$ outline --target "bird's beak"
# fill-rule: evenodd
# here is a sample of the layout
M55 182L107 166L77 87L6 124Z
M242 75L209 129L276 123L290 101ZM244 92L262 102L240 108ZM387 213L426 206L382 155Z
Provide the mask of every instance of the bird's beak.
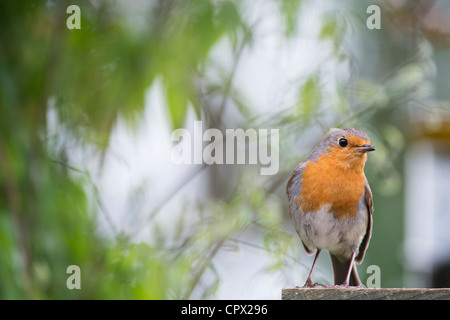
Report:
M371 145L364 144L364 145L357 147L358 150L362 152L367 152L374 151L377 149Z

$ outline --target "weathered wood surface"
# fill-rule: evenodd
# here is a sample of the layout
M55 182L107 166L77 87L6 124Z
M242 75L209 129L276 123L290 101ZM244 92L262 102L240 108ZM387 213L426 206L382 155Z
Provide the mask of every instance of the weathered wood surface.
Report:
M345 289L339 288L322 288L288 288L282 289L282 300L450 300L450 288L437 288L433 289L425 288L382 288L378 289L372 288L361 288L355 289L349 288Z

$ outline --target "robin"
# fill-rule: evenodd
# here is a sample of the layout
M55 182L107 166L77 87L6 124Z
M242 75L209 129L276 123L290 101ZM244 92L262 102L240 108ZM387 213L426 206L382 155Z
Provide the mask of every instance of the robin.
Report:
M325 286L317 283L313 284L311 280L312 271L322 249L328 250L331 258L334 276L334 285L340 287L347 287L352 286L363 287L359 278L355 263L361 263L371 238L373 203L371 190L364 172L364 168L367 158L367 152L374 151L374 147L370 145L370 140L366 133L358 129L352 128L333 128L328 133L315 147L309 157L295 168L287 184L286 191L289 202L289 210L292 221L306 251L310 255L315 253L314 261L304 287Z

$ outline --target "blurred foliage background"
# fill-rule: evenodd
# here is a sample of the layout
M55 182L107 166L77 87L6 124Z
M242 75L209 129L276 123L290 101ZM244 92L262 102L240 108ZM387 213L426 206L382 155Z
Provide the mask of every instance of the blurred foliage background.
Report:
M171 299L239 297L239 285L253 286L259 290L246 292L248 298L279 298L281 287L302 285L312 261L304 252L289 219L284 188L291 172L330 127L351 126L367 131L378 151L370 154L366 172L375 198L374 228L371 244L359 272L364 280L367 265L380 265L382 287L418 285L408 280L403 247L405 212L405 151L416 138L418 123L428 128L448 117L450 105L450 45L449 4L444 1L354 1L268 0L260 1L220 0L78 1L0 1L0 297L4 299ZM191 127L195 119L203 121L203 128L280 129L280 169L275 176L260 176L258 165L185 165L177 168L170 162L171 130ZM135 167L126 161L130 145L136 144L145 128L150 128L152 139L143 142L148 163L141 163L152 175L147 178L142 171L131 185L110 163L116 159L128 168ZM81 268L81 291L66 288L66 267L76 264ZM368 30L366 8L373 3L381 6L381 30ZM81 29L68 30L66 22L70 15L65 9L73 3L81 8ZM323 255L315 277L324 283L333 279L327 255ZM265 51L273 54L270 67L260 54ZM115 206L116 197L125 197L125 206ZM247 271L253 274L248 285ZM436 132L447 132L444 126Z

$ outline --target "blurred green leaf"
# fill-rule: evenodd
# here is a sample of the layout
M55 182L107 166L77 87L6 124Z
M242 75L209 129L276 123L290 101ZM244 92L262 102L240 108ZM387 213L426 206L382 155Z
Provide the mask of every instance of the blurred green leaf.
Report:
M281 0L280 10L284 18L285 26L285 35L289 37L294 35L296 31L299 19L298 14L303 0Z
M338 12L334 12L326 14L323 20L319 35L319 39L331 41L333 45L333 51L334 55L340 59L344 59L344 55L342 52L342 47L341 45L343 38L347 33L348 25L347 27L347 22L344 16Z
M313 74L315 75L310 76L300 88L298 96L298 103L297 107L298 113L302 120L306 121L310 118L312 114L320 108L322 100L320 81L319 75Z

